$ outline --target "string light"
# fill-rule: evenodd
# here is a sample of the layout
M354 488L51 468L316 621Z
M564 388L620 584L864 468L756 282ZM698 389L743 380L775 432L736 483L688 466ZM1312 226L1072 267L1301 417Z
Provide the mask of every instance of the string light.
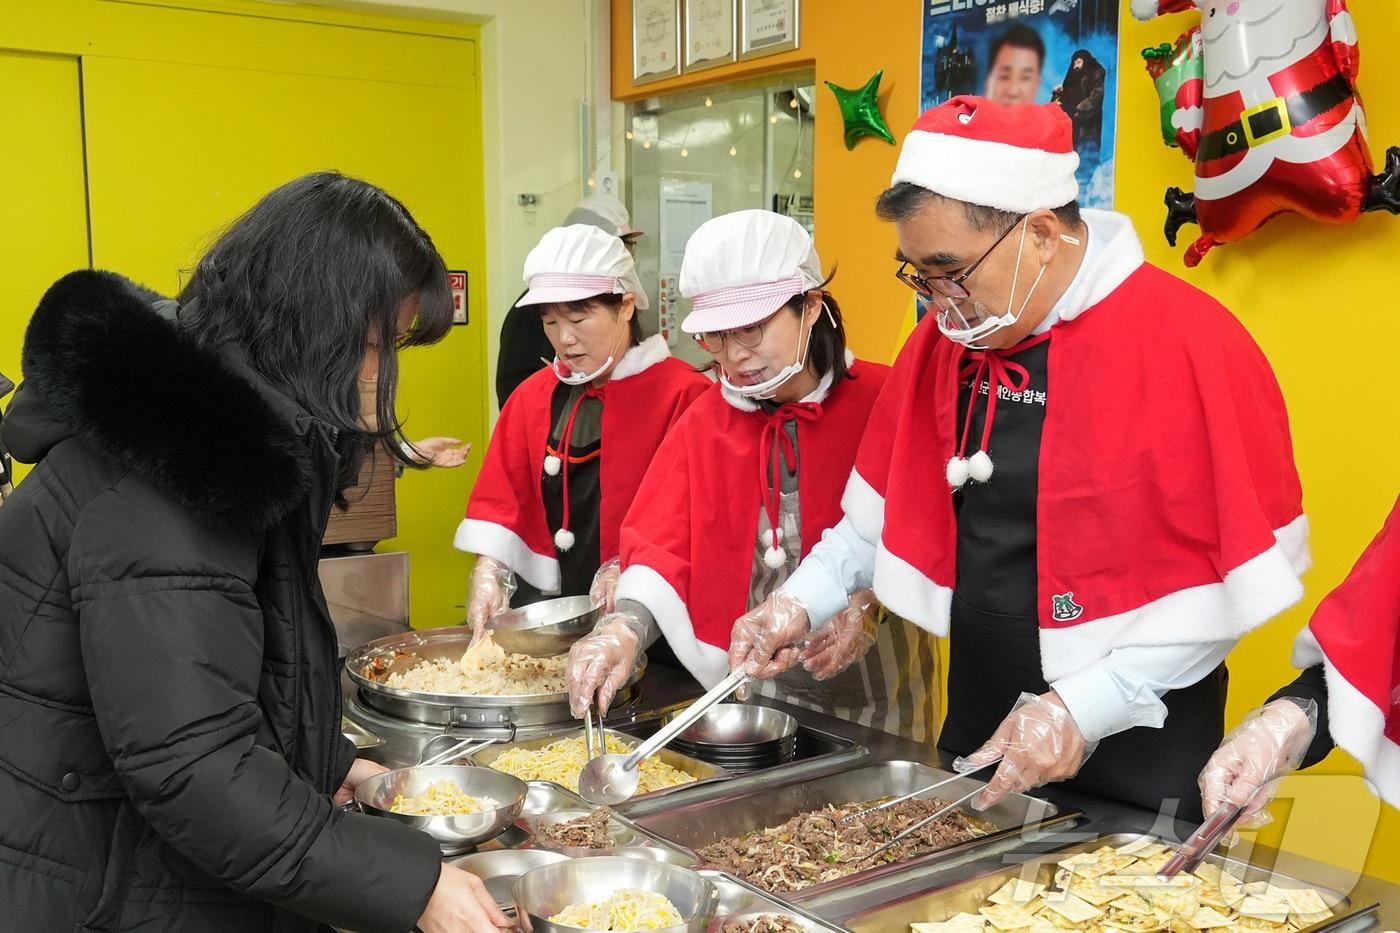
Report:
M652 146L651 140L643 140L643 149L650 149Z
M795 169L792 176L796 179L801 179L803 172L799 169Z
M729 155L732 157L737 156L738 152L737 147L731 146L729 150Z
M776 114L772 114L769 119L770 124L777 124L778 120L778 116Z
M789 101L789 107L792 109L798 109L799 103L795 96Z
M704 104L706 108L712 108L714 105L713 99L708 96L705 99Z
M689 154L688 148L681 148L680 154L682 158L687 158Z
M626 139L630 141L635 138L634 132L629 130L625 134Z

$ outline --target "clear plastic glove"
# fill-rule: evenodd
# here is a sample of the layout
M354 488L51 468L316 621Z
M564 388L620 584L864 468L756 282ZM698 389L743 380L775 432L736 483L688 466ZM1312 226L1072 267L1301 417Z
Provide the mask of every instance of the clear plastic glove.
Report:
M479 877L449 864L444 864L437 883L424 912L416 926L425 933L490 933L511 928L515 925L501 910Z
M509 607L510 599L516 588L513 572L503 564L485 555L479 555L472 573L468 606L467 621L473 632L471 644L475 644L483 638L489 630L490 620Z
M596 573L590 587L589 595L593 605L599 608L603 614L611 614L615 608L615 595L621 573L620 558L615 557L602 564Z
M409 443L409 455L422 464L440 468L455 468L463 465L471 454L472 444L453 437L430 437Z
M736 621L732 627L729 655L730 671L743 670L752 677L763 679L771 678L788 670L799 661L800 645L810 633L810 623L806 608L797 598L780 590Z
M800 654L804 669L818 681L828 680L845 670L861 658L877 642L879 605L872 590L867 589L850 596L849 607L816 631Z
M1075 777L1098 743L1088 743L1067 708L1053 690L1045 695L1022 694L1012 711L985 744L971 755L956 760L952 766L956 772L965 773L987 765L1000 758L1001 762L985 790L973 800L973 808L980 811L996 805L1012 793L1022 793L1046 784Z
M1241 829L1257 829L1273 819L1264 809L1273 798L1273 782L1298 767L1314 738L1317 725L1317 707L1315 702L1279 698L1255 711L1238 727L1226 736L1199 776L1204 815L1208 818L1224 804L1231 803L1244 807L1244 812L1236 825Z
M571 712L577 718L583 718L595 698L600 715L605 716L612 701L633 672L643 649L646 626L634 613L615 612L602 617L592 633L574 643L570 650L566 678Z

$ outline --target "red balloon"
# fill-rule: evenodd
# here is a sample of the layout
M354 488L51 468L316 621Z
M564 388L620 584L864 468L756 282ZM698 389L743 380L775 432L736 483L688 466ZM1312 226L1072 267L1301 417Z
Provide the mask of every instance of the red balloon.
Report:
M1168 190L1167 240L1174 245L1181 225L1197 221L1203 234L1186 250L1185 263L1194 267L1213 247L1245 238L1278 213L1292 212L1327 223L1348 223L1368 209L1400 210L1400 148L1389 152L1388 173L1375 178L1366 138L1365 114L1354 83L1360 66L1355 26L1343 0L1133 0L1133 12L1142 18L1194 8L1201 12L1204 76L1185 81L1178 90L1172 119L1178 144L1196 164L1194 193Z

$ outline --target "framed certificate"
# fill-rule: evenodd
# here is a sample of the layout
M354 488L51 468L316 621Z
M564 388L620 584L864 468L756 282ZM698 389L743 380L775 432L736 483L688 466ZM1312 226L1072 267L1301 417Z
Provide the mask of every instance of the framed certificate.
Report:
M632 0L633 22L633 81L640 84L680 75L681 34L680 25L680 0Z
M742 9L739 31L740 38L739 59L745 60L799 48L799 0L739 0Z
M736 61L735 42L735 0L684 0L685 44L684 64L687 72L701 70Z

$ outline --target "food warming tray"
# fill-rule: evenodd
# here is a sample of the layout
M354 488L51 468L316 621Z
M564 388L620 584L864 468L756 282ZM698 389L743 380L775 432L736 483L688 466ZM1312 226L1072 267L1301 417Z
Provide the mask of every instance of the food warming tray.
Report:
M1119 847L1142 841L1171 843L1149 834L1124 833L1099 837L1089 842L1066 847L1046 855L993 869L969 880L859 912L846 921L846 926L854 933L909 933L910 923L943 921L961 912L976 913L987 897L1014 877L1045 884L1052 880L1058 863L1071 855L1094 851L1103 846ZM1305 933L1321 933L1325 931L1365 929L1372 925L1378 905L1354 902L1342 892L1219 854L1212 854L1205 860L1224 869L1230 869L1245 882L1265 880L1279 887L1314 887L1335 913L1333 917L1305 929Z
M813 778L774 776L759 786L717 799L691 802L633 818L637 826L692 853L710 843L780 825L796 815L826 807L908 794L953 774L919 763L895 760L873 764L850 771ZM1015 847L1023 831L1038 830L1078 819L1079 811L1062 811L1046 801L1015 793L1000 804L976 815L996 825L996 832L906 861L882 865L793 892L783 892L782 897L797 903L809 903L841 889L910 872L924 872L961 863L995 849ZM972 791L980 782L968 777L941 788L937 797L952 801Z
M805 933L842 933L843 929L795 905L787 903L777 896L763 891L741 880L713 870L699 870L700 874L717 887L721 904L707 933L719 933L729 921L753 918L763 915L776 915L793 920L802 927Z
M413 631L375 639L352 650L345 660L347 674L359 690L364 702L379 712L410 721L465 728L530 726L571 721L567 692L508 696L429 693L386 686L373 671L433 658L459 659L471 643L472 632L460 626L426 631ZM619 693L617 705L621 706L632 699L647 666L644 657Z
M695 787L699 784L727 779L732 776L725 768L664 748L655 756L663 762L693 777L693 782L646 793L639 793L632 799L639 800L666 796ZM471 755L469 759L470 763L488 767L503 754L512 749L537 750L560 740L583 737L584 733L581 728L554 732L545 736L506 743L493 744ZM628 744L635 747L639 741L628 734L609 729L604 731L625 738ZM572 791L552 782L550 786L557 787L572 795ZM592 805L585 802L584 806L591 809Z

